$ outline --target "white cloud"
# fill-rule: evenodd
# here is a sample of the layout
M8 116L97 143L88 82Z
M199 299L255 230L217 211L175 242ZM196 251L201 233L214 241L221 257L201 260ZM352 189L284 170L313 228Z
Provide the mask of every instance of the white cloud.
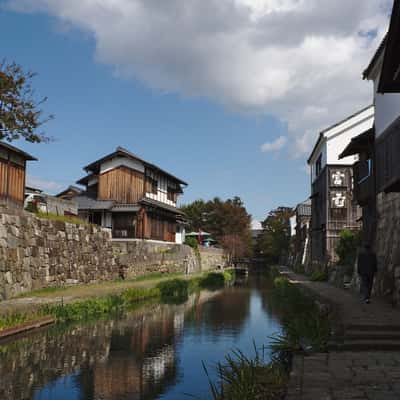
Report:
M287 138L283 136L280 136L275 140L271 142L268 142L264 143L261 147L261 151L265 153L269 152L273 152L281 150L286 144L287 142Z
M61 190L62 189L66 186L58 182L49 180L34 176L28 174L27 179L27 186L30 186L35 188L40 189L46 192L54 193Z
M372 101L372 87L361 79L361 72L369 61L387 28L391 0L324 0L82 0L8 0L9 6L21 11L42 11L54 16L62 23L76 27L91 34L96 42L96 60L114 66L116 74L145 82L149 87L186 96L205 97L238 111L278 117L288 125L292 154L303 154L308 152L320 129L363 107Z

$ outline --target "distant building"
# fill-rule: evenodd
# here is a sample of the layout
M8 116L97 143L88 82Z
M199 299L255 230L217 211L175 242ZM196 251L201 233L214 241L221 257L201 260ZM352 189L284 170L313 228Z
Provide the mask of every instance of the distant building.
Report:
M76 186L70 185L69 187L56 195L56 197L67 200L70 200L81 194L82 194L83 190L80 188Z
M127 239L132 238L148 239L180 243L183 239L182 231L184 219L183 212L177 208L178 197L183 193L183 187L188 185L182 180L163 170L159 167L140 158L122 147L118 147L115 151L91 163L84 168L88 175L81 179L77 183L86 187L85 191L74 197L78 204L79 216L87 221L112 229L113 238Z
M33 156L15 147L0 141L0 202L17 206L22 208L24 204L25 194L26 170L26 162L36 160Z
M312 200L308 199L303 202L298 204L295 209L296 221L294 248L295 254L295 259L294 261L295 265L300 265L305 267L308 265L310 254L310 233L311 211L311 201Z
M335 250L338 242L340 232L344 229L356 230L360 229L361 210L353 203L353 163L358 160L358 156L350 156L340 159L339 156L344 150L353 138L370 130L374 122L374 106L370 106L321 132L308 161L311 171L311 198L312 202L311 209L311 261L318 263L332 263L338 260Z

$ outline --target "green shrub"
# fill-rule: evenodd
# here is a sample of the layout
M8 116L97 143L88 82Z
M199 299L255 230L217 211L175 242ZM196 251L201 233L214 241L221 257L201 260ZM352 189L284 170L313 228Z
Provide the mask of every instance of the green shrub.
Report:
M314 271L311 275L310 280L316 282L321 282L328 281L328 275L326 271Z
M198 240L194 237L193 237L189 236L191 237L186 237L185 240L184 244L189 246L196 250L198 249Z
M336 247L336 252L339 259L338 264L342 266L353 266L355 262L357 254L357 250L361 243L361 231L353 231L346 229L341 231L339 241Z
M225 277L223 273L219 273L211 272L213 273L208 273L205 277L201 278L200 282L199 283L200 288L205 289L216 290L224 287L225 285Z
M166 303L182 303L188 299L189 291L189 282L185 280L180 279L168 280L170 281L160 282L157 286L157 288L160 292L161 300Z

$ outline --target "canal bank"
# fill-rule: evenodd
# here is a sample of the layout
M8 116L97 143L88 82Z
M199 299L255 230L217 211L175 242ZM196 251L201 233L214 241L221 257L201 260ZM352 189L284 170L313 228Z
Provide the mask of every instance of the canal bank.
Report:
M173 274L156 274L125 281L117 281L91 285L85 285L48 289L36 291L27 296L7 301L0 302L0 340L16 334L23 333L57 321L64 322L100 317L119 310L136 306L142 302L152 299L160 302L170 298L179 297L179 300L192 292L209 287L220 287L234 279L234 274L230 270L191 275ZM43 320L46 320L46 324L42 324Z
M280 316L275 314L270 299L270 290L263 276L238 279L235 285L212 291L207 290L194 293L182 304L148 304L139 309L121 315L95 321L58 325L32 333L20 339L0 346L0 398L8 399L61 400L122 399L126 398L175 400L188 398L187 393L205 399L210 398L209 382L202 365L207 365L211 380L218 379L214 366L224 360L226 355L237 347L248 357L254 356L254 341L260 347L268 344L268 337L281 332ZM269 361L270 353L265 349L265 360Z
M377 299L373 299L372 304L363 304L359 298L352 293L332 286L323 282L311 282L307 277L294 273L286 268L280 268L281 274L297 285L336 309L337 325L342 328L335 331L328 347L328 352L309 355L298 354L294 356L286 400L319 400L323 399L336 400L356 399L363 400L394 400L400 398L400 312L392 306Z

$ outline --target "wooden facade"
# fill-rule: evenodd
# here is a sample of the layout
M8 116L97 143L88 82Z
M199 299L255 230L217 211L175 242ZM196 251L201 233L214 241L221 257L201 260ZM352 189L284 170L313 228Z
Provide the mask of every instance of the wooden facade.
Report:
M25 194L26 168L26 160L36 160L33 157L10 145L0 142L0 200L18 205L23 206L24 202Z
M128 151L119 147L116 151L85 167L88 175L76 183L86 185L86 191L76 198L79 203L80 215L87 215L98 224L112 229L113 237L121 239L130 238L150 239L162 241L175 242L178 225L178 220L182 220L182 214L176 206L178 195L183 192L181 185L187 184L156 166L142 160Z
M337 261L336 248L339 238L340 232L345 229L356 230L360 230L360 212L353 201L353 178L352 167L328 165L322 170L312 186L312 208L311 231L311 240L312 244L311 255L312 261L323 263L332 263Z
M138 202L143 197L144 191L144 174L129 168L123 166L116 168L99 175L98 186L98 200L113 200L125 204L133 204Z
M385 132L376 139L375 146L376 172L376 186L377 192L400 192L400 164L399 160L400 148L400 117L392 123Z

